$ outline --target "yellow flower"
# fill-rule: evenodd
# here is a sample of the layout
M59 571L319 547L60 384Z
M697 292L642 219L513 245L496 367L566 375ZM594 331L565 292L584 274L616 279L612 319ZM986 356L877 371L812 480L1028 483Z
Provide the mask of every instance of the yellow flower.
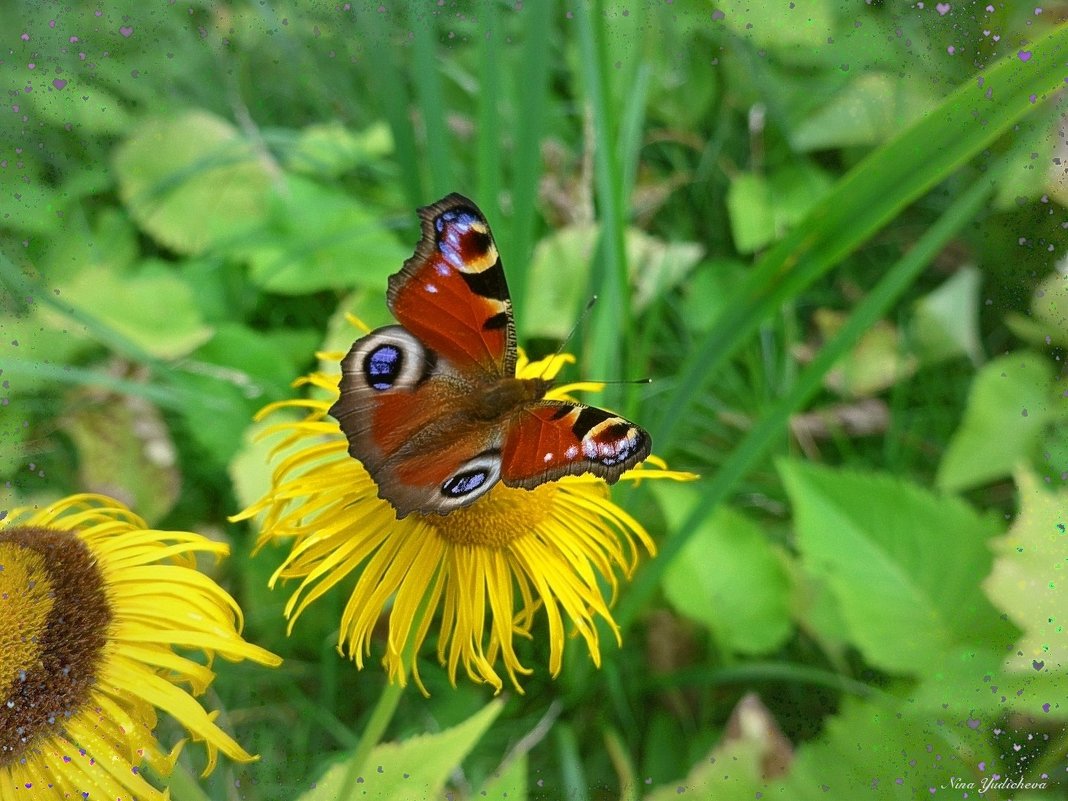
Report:
M241 639L241 612L232 598L195 567L197 552L224 556L229 548L193 533L150 530L140 518L118 502L98 495L75 495L43 509L13 509L0 525L0 799L163 799L167 796L139 775L142 762L164 776L174 767L183 742L166 754L154 737L157 707L173 716L195 741L203 741L209 758L205 774L214 768L219 751L238 761L254 760L192 696L203 693L214 677L209 664L214 653L232 661L247 659L275 667L281 659ZM175 648L203 650L209 665L203 665L175 653Z
M461 664L472 679L490 683L498 692L504 685L496 667L500 663L519 692L518 675L532 672L521 664L514 648L517 637L529 637L538 611L543 610L549 629L549 669L554 676L560 672L568 623L585 642L595 664L601 664L596 617L602 618L620 638L600 586L602 579L616 594L619 572L630 577L642 549L652 555L656 549L643 527L610 499L607 483L591 475L571 476L527 490L498 484L475 502L444 515L415 513L399 520L390 504L379 498L376 485L362 464L348 455L346 438L327 411L338 396L338 376L317 372L297 382L323 389L322 398L282 401L261 410L258 420L285 406L307 409L304 420L274 424L264 431L285 434L274 452L289 451L276 468L268 494L232 519L247 519L262 514L259 543L292 540L292 550L271 579L302 579L285 608L290 630L299 616L321 596L354 571L358 577L340 622L339 647L362 668L371 651L375 623L388 608L388 637L383 661L391 680L405 684L410 673L425 693L413 656L425 641L437 610L442 610L436 652L454 684ZM693 475L668 471L661 460L653 457L621 477L633 481L649 478L688 480ZM552 378L570 356L530 363L520 354L517 376ZM575 384L552 389L546 397L566 399L568 391L601 388L593 384ZM320 357L339 364L343 354L325 353Z

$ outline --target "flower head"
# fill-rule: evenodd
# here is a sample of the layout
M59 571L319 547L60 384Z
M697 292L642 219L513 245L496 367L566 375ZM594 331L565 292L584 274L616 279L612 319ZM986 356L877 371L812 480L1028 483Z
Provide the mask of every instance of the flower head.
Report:
M497 484L477 501L444 515L415 513L399 520L361 463L349 456L346 439L327 411L337 396L338 376L317 372L297 382L322 389L323 398L285 401L264 408L261 418L285 406L307 409L304 420L274 424L266 430L285 434L275 451L289 451L276 467L269 493L233 519L246 519L262 514L260 542L292 541L291 552L271 579L301 579L285 610L291 626L312 603L351 573L358 575L340 622L339 646L361 669L371 652L375 622L388 611L388 634L383 662L392 680L405 684L410 673L422 688L414 657L427 637L437 610L442 611L436 653L454 683L461 665L474 680L487 682L499 691L504 684L498 671L500 664L518 690L518 675L532 672L521 664L515 649L516 638L529 637L539 609L544 611L549 631L549 667L553 676L560 672L568 624L583 639L595 664L601 663L596 617L605 620L619 637L600 584L605 581L615 597L619 573L630 576L642 550L652 555L655 545L640 524L610 500L607 483L591 475L570 476L526 490ZM570 356L530 363L520 355L517 377L554 376ZM653 456L646 464L623 474L622 479L669 478L685 480L693 476L669 471ZM559 387L549 392L548 398L566 398L569 391L600 387L588 384ZM343 354L322 354L323 358L339 363Z
M183 743L165 753L153 735L157 708L170 713L208 752L207 772L213 769L219 751L240 762L255 759L214 722L214 716L193 699L212 683L211 658L216 653L231 661L247 659L271 666L281 663L278 657L241 639L241 613L234 600L210 579L195 569L196 552L225 556L228 547L192 533L151 530L125 506L104 496L76 495L41 509L14 509L0 523L0 798L19 797L38 799L65 797L159 799L167 797L139 774L145 761L160 775L171 772ZM203 651L207 666L174 652L176 647Z

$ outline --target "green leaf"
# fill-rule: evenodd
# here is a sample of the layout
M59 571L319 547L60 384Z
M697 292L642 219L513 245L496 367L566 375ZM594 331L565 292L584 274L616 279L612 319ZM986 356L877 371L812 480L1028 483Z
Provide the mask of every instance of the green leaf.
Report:
M827 720L820 737L800 745L788 775L767 787L763 797L807 801L862 798L889 799L925 799L938 788L950 787L950 776L975 776L977 759L970 759L971 752L959 742L958 728L944 733L924 723L922 729L891 706L883 706L846 697L838 713Z
M102 135L122 133L130 127L132 118L118 98L107 90L91 82L80 80L76 83L69 83L59 90L50 85L46 91L36 91L24 96L25 101L33 108L41 119L57 127L75 128L87 134Z
M988 363L975 376L969 394L963 420L949 442L937 472L936 485L944 491L955 492L977 486L1010 475L1017 462L1031 455L1052 412L1050 405L1051 367L1042 357L1029 351L1003 356Z
M160 243L179 252L198 254L213 246L242 239L264 223L269 193L278 169L228 122L199 109L174 116L151 118L141 123L116 151L114 166L119 182L119 194L137 223Z
M60 417L60 426L71 438L77 451L80 486L86 491L100 493L122 500L150 523L158 522L172 507L177 499L181 480L176 466L177 450L158 409L142 398L95 393L78 395Z
M1068 614L1068 490L1049 491L1031 471L1019 470L1015 476L1020 498L1020 510L1009 532L991 542L995 557L993 570L983 586L995 605L1007 613L1010 619L1023 630L1023 636L1007 660L1007 669L1019 673L1034 674L1034 662L1043 663L1042 671L1060 672L1068 679L1068 630L1065 619Z
M311 125L302 129L291 151L287 153L286 166L295 172L327 178L337 178L363 164L384 158L393 152L393 142L389 127L383 120L375 123L359 133L352 132L339 122L333 121Z
M789 612L790 587L782 556L769 544L760 527L739 512L723 505L707 518L666 570L663 579L664 594L676 610L708 627L720 645L729 652L751 654L767 653L781 645L790 635L792 628ZM700 493L699 489L691 485L659 482L652 488L661 503L670 526L675 527L685 520Z
M744 0L725 0L716 3L716 8L723 12L723 22L737 35L757 46L776 48L789 48L794 47L808 49L825 46L828 32L834 29L831 7L827 0L814 0L785 7L775 4L751 3Z
M975 365L983 360L978 323L981 274L977 268L969 265L961 269L936 289L919 299L915 304L910 327L911 346L922 361L928 364L963 355L968 357Z
M690 799L714 799L718 801L749 801L760 796L759 791L765 784L761 777L763 752L762 742L757 738L743 737L726 739L717 745L706 758L694 765L685 778L658 788L645 796L645 801L674 801L679 798Z
M878 321L864 332L850 350L824 378L824 384L842 396L853 398L869 397L895 384L913 373L916 366L916 358L903 350L897 328L885 321ZM822 336L825 340L836 334L848 317L836 311L821 309L816 312L815 320Z
M734 177L729 188L726 201L731 224L732 237L739 253L753 253L781 237L822 200L832 184L830 179L823 171L803 161L780 169L766 177L752 173L742 173Z
M884 475L869 475L783 460L778 465L794 510L797 542L806 569L825 582L835 596L854 643L870 663L885 671L920 673L939 663L941 652L959 643L1005 648L1012 642L1015 629L1002 621L977 584L989 571L991 560L986 541L998 530L994 519L981 516L956 498L937 496L918 487Z
M103 264L89 266L57 285L57 290L69 305L96 319L151 355L165 359L174 359L188 354L212 336L212 329L204 324L192 288L165 263L151 261L143 263L134 273L118 274Z
M308 294L325 289L375 288L383 293L388 276L397 271L410 253L383 224L382 215L340 191L297 176L289 176L272 196L270 219L265 236L259 237L253 246L239 248L238 252L250 261L250 279L265 291L294 295Z
M790 142L796 150L807 151L879 144L929 111L939 100L933 93L926 91L915 81L901 80L897 77L878 72L867 72L844 84L841 91L831 98L790 132Z
M495 775L486 782L475 797L489 801L524 801L528 798L527 785L528 759L525 752L509 763L499 775Z
M493 701L463 723L435 734L415 736L399 743L386 743L376 746L369 756L366 768L357 787L342 787L348 766L346 761L333 765L316 784L314 788L299 796L299 801L339 801L360 798L372 798L376 801L441 798L447 780L487 730L502 709L502 701Z

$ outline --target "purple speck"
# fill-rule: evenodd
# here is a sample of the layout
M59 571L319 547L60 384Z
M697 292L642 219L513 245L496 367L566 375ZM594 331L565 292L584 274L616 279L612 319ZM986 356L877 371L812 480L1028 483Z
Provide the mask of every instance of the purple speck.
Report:
M1033 104L1037 102L1037 95L1032 93L1029 97L1030 102Z
M75 43L79 41L79 37L77 36L72 36L70 37L69 38L69 43Z
M993 5L990 5L986 6L986 11L990 13L993 13L995 9L994 9Z
M20 39L23 41L28 41L30 40L30 36L29 34L25 32L21 34Z
M1027 50L1018 50L1018 56L1021 61L1026 62L1030 60L1032 56L1032 52Z
M1041 671L1044 667L1044 661L1034 660L1032 664L1034 670Z
M67 81L62 79L57 78L52 81L53 86L58 90L62 90L67 84Z
M967 724L972 730L977 729L980 725L980 720L976 719L968 719Z
M1043 703L1042 708L1045 713L1049 713L1051 707L1049 703Z
M951 9L951 4L947 3L938 3L936 6L936 10L938 11L939 15L943 16L947 14Z
M985 772L985 768L986 764L985 761L980 761L982 762L979 762L977 767L980 772Z
M948 54L953 55L955 54L955 46L951 45L947 47L947 50Z
M127 38L131 36L133 32L133 26L123 26L118 30L122 36Z

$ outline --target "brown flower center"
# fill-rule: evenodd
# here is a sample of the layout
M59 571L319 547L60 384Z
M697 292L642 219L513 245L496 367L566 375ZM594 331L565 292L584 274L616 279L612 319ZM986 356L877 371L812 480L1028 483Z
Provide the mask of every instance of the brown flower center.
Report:
M550 514L558 488L555 483L543 484L532 490L512 488L500 483L481 499L469 505L452 511L446 515L428 514L423 517L425 523L434 528L449 544L502 548L531 531Z
M37 527L13 527L0 530L0 769L13 763L30 744L81 710L94 683L112 614L101 574L91 551L73 532Z

